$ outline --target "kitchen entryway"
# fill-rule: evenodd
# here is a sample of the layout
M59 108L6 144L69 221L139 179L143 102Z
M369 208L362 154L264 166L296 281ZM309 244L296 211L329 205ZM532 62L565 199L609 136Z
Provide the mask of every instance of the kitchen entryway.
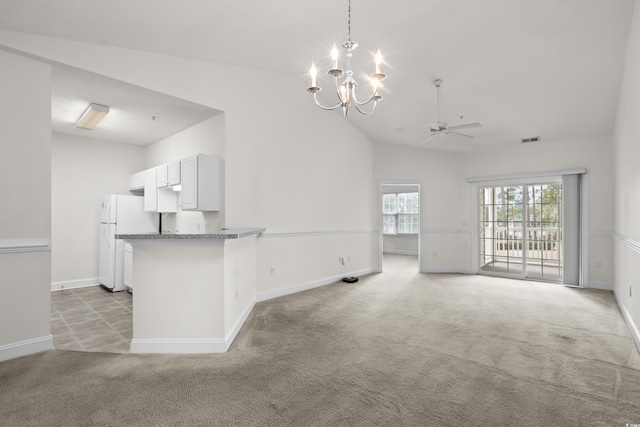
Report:
M52 292L51 299L51 328L55 349L97 352L126 353L130 352L130 344L132 337L132 294L125 292L112 292L100 286L86 287Z

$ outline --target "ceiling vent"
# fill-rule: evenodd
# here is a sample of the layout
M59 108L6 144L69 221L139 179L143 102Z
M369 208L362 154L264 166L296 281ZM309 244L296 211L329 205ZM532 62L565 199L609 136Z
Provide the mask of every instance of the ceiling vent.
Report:
M526 138L521 139L521 143L528 143L541 141L539 140L542 139L538 136L534 137Z

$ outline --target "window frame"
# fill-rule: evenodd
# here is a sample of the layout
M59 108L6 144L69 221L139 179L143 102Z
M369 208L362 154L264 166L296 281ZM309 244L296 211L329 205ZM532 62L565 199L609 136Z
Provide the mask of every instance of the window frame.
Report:
M420 227L420 198L419 191L414 192L407 192L387 193L383 194L382 206L383 220L383 235L396 236L414 236L419 235ZM392 210L387 208L390 205L386 199L393 195L395 202ZM387 218L393 218L392 225L393 232L387 231ZM415 219L415 221L403 222L401 225L400 217L405 217ZM407 227L416 231L410 232L399 231Z

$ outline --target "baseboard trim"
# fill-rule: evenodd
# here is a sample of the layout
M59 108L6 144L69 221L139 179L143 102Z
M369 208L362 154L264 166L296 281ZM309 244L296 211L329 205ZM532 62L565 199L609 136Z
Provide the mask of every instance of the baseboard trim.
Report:
M99 284L97 276L96 278L90 278L67 281L51 282L51 291L58 291L62 290L80 288L94 286L98 286Z
M224 339L132 339L129 352L137 354L154 354L158 353L171 354L190 354L213 353L224 353L227 349L226 344Z
M361 276L373 273L374 269L373 268L361 269L363 270L354 271L343 274L332 276L317 280L312 281L286 288L284 288L258 293L256 297L256 301L259 302L292 294L335 283L347 276Z
M255 306L256 302L256 298L254 297L245 309L243 313L229 333L225 338L225 352L227 351L237 336Z
M619 299L615 291L613 293L620 311L621 312L631 334L635 342L638 352L640 352L640 331L638 327L634 322L631 316Z
M436 267L428 267L421 270L421 273L425 273L450 274L475 274L470 270L462 268L458 268Z
M614 288L613 284L605 282L596 282L592 281L587 284L584 288L593 289L612 291L614 290Z
M53 339L52 335L46 336L0 346L0 361L8 360L53 349Z

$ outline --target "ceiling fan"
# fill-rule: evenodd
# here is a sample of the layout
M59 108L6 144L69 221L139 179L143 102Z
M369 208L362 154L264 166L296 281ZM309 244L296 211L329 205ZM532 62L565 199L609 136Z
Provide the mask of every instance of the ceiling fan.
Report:
M483 126L479 123L470 123L451 126L448 126L446 122L440 122L440 88L443 82L441 79L436 79L433 83L437 90L437 122L433 123L429 123L429 130L424 132L430 132L430 134L420 143L423 144L435 137L450 134L455 134L469 138L473 138L473 136L458 132L459 130L473 128Z

